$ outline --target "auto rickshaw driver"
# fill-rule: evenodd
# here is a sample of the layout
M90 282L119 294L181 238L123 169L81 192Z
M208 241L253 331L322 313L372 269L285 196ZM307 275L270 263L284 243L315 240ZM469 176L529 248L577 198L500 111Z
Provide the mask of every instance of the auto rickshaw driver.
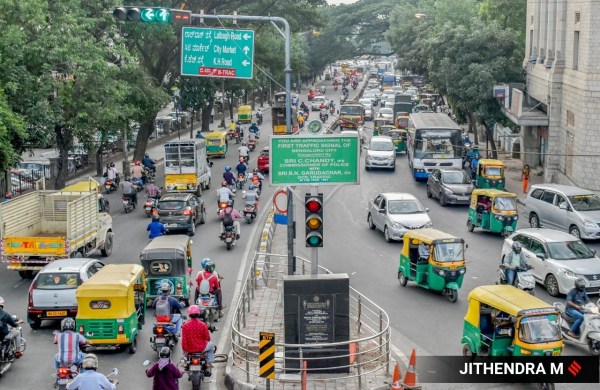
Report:
M478 222L481 224L483 213L489 213L491 208L491 201L489 197L485 195L481 195L478 197L477 210L477 214Z

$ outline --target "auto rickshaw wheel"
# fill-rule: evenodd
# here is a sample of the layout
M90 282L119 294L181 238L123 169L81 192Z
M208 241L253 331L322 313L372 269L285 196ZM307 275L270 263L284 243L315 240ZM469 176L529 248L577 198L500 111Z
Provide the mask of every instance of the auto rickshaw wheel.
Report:
M473 232L474 231L474 227L475 227L471 220L468 220L467 223L467 227L469 232Z
M588 343L588 348L590 353L595 356L600 356L600 341L598 340L590 339Z
M447 289L445 293L445 295L448 301L452 303L454 303L457 301L458 297L458 291L453 289Z
M407 284L408 280L405 275L404 275L402 271L398 271L398 277L400 285L400 286L405 287Z
M135 353L137 349L137 337L134 336L133 340L131 344L129 344L128 349L128 353L131 354L135 354Z
M189 307L190 305L190 301L189 297L188 297L184 299L184 303L186 307Z
M465 362L470 363L474 361L476 357L476 353L473 352L471 348L468 344L464 344L463 347L463 355L465 359Z
M36 273L35 271L31 270L27 270L23 271L18 271L20 277L24 279L32 279Z

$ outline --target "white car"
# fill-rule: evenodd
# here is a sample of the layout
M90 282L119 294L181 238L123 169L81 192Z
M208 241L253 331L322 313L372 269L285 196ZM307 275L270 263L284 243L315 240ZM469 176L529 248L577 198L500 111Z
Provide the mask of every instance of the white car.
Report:
M371 101L371 106L376 106L377 104L377 99L376 95L370 92L365 92L362 97L362 99L370 99Z
M387 101L393 101L396 93L390 90L386 90L382 95L380 101L381 106L383 107Z
M388 243L394 240L401 240L407 231L415 229L428 228L433 226L430 218L427 213L429 212L429 208L424 208L417 198L411 194L407 193L380 193L369 203L367 219L367 222L371 230L377 229L383 231L385 239Z
M387 120L393 121L393 109L391 108L380 108L378 112L378 118L389 119Z
M588 247L581 241L568 233L552 229L536 228L519 229L505 240L502 250L502 260L511 249L513 242L521 242L525 260L533 267L531 271L536 281L544 286L550 296L565 294L573 287L576 279L582 276L586 281L586 290L588 294L600 294L600 261L595 252Z
M367 136L363 126L359 126L358 129L345 129L340 132L340 135L354 135L358 134L361 144L361 148L367 141Z
M319 111L321 108L321 104L323 104L328 107L329 101L323 96L315 96L311 102L311 111Z

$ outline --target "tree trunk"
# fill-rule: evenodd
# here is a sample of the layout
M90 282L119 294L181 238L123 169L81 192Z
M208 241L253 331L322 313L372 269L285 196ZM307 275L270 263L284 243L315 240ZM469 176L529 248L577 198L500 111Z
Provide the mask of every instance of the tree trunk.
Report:
M495 142L493 138L493 132L492 128L488 126L486 122L482 123L485 128L486 132L486 137L490 144L492 154L491 157L493 159L497 159L498 157L497 148Z
M71 142L71 130L62 126L57 124L54 128L56 139L57 147L59 151L59 155L57 163L57 173L55 181L55 188L60 189L64 188L68 177L68 152L69 146Z
M261 86L260 90L260 94L259 99L261 109L263 106L264 108L264 100L265 90L264 86Z
M149 138L154 130L154 119L158 113L157 112L152 115L147 117L141 124L137 135L133 159L134 161L137 160L141 161L143 158L146 151L147 146Z
M201 113L201 131L206 132L210 131L209 125L210 123L210 118L212 107L212 100L208 105L203 107Z
M477 128L476 127L476 121L474 116L472 112L471 111L467 111L466 113L468 121L469 131L470 132L472 131L474 135L473 136L473 142L476 146L477 145L479 144Z
M229 107L229 113L230 121L232 122L234 121L233 104L234 98L232 93L228 99Z
M98 176L102 176L104 172L103 163L103 157L102 153L104 149L105 145L101 144L96 150L95 154L96 168L96 175Z
M196 113L196 112L192 107L192 113L190 117L191 121L190 126L190 139L193 139L194 137L194 121Z

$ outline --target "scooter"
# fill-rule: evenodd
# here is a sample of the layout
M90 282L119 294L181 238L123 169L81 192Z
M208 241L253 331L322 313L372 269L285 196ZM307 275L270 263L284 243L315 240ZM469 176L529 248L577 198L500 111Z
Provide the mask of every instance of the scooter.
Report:
M250 152L252 152L256 149L257 143L255 139L250 139L248 142L248 147Z
M330 106L329 111L329 112L332 116L335 112L335 108L334 106Z
M518 270L512 286L527 292L531 295L534 295L535 280L532 273L528 271L534 268L528 265L527 270L522 269ZM498 279L495 283L500 285L507 284L507 280L505 271L509 267L505 264L501 263L498 270Z
M249 158L249 156L248 155L244 156L242 156L240 155L238 159L238 161L243 158L244 163L247 164L248 164Z
M227 250L229 250L235 245L237 238L237 237L234 226L227 226L224 228L224 232L222 236L221 235L221 240L226 243Z
M128 213L132 211L135 207L135 205L131 196L127 195L123 195L122 197L122 201L124 208L125 213Z
M158 200L159 199L151 197L147 197L144 204L144 211L147 217L151 217L153 214L154 210L157 210Z
M236 180L237 188L241 190L242 190L244 185L246 181L246 175L241 173L240 172L237 176L237 182Z
M13 338L9 340L4 340L0 345L0 378L11 366L14 361L22 356L26 348L26 340L22 336L22 327L18 325L15 329L18 331L19 335L17 336L20 340L20 345L17 349L17 338ZM15 323L19 321L18 317L14 314L12 318ZM8 326L10 332L11 327L12 326Z
M263 115L261 111L258 111L256 115L257 119L257 124L258 126L262 125L263 121Z
M600 300L598 300L596 304L589 303L584 306L585 312L583 316L583 321L581 325L578 338L571 337L568 333L575 319L566 314L565 304L561 302L556 302L552 305L561 312L560 326L564 339L572 343L583 346L587 346L590 353L595 356L600 356Z
M118 186L116 182L116 180L107 179L104 184L106 194L110 194L113 191L117 190Z
M246 202L244 208L243 212L244 218L248 224L251 224L256 217L256 207L254 202Z
M210 293L209 287L201 284L197 292L198 296L196 300L196 304L203 307L205 310L205 315L204 319L208 326L214 322L218 322L219 318L219 307L216 296Z
M335 92L336 91L338 90L338 86L336 83L333 87Z
M329 116L328 114L322 114L321 112L320 117L321 122L325 123L328 120Z
M142 179L134 177L131 179L131 183L135 186L134 187L137 192L141 192L143 189L143 183Z

